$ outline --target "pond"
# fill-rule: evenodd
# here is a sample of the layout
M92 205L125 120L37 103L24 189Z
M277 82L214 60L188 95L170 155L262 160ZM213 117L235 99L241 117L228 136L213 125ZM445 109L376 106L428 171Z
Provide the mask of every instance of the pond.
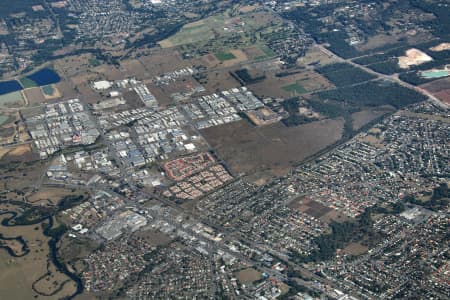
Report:
M0 82L0 95L6 94L12 92L18 91L22 89L22 88L18 81L14 80L9 80L11 81L4 81Z
M29 79L33 81L39 86L50 85L48 84L56 83L60 81L60 78L58 74L53 70L48 68L44 68L26 77Z

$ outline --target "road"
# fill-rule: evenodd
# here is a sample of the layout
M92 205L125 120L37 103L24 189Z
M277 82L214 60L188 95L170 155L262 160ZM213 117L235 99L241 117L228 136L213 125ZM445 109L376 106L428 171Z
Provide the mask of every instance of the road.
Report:
M446 109L450 107L441 101L429 92L426 90L403 81L398 76L398 74L390 75L382 74L375 71L365 66L358 64L353 61L354 58L348 59L343 58L328 49L325 46L318 44L313 45L320 50L325 54L333 58L339 62L345 62L366 72L376 76L379 78L389 81L394 82L404 87L415 91L429 98L429 100L437 106Z

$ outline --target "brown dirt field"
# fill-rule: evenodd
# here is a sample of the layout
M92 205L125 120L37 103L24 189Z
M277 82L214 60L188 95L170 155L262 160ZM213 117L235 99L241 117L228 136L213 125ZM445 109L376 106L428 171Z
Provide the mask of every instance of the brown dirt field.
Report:
M7 154L2 157L2 159L12 161L22 161L20 162L28 161L32 161L38 159L38 158L37 154L33 152L30 145L26 144L27 145L22 145L15 148L12 148Z
M11 237L21 236L26 242L30 250L28 254L22 257L11 257L4 251L0 251L0 278L2 283L0 286L0 299L33 299L37 294L32 289L33 282L37 280L48 272L47 266L50 265L48 256L49 252L48 243L48 238L43 235L40 223L35 225L8 227L0 226L0 231L4 236ZM53 296L45 297L45 299L59 299L70 295L75 291L67 286ZM57 281L56 285L60 285L65 281L70 279L65 275L55 270L52 270L54 275L53 281ZM17 207L1 205L0 207L9 210L17 210ZM0 216L1 221L8 216Z
M24 90L23 92L29 104L29 106L35 106L45 102L45 99L40 87L36 87L32 88L29 88Z
M320 218L326 214L333 210L333 209L330 208L318 202L309 200L308 199L308 198L303 196L296 199L289 203L288 207L292 209L298 210L305 213L310 215L316 218Z
M92 72L99 74L105 79L108 80L119 80L124 78L124 77L120 70L114 66L105 64L99 66L92 69Z
M433 95L443 102L447 104L450 104L450 89L446 89L436 93Z
M357 130L373 120L382 116L387 113L395 111L394 110L394 109L390 107L386 106L387 107L383 107L372 109L363 110L352 114L353 130Z
M55 85L61 93L62 97L67 98L73 98L77 97L78 93L74 89L67 81L64 80L56 84Z
M29 165L12 163L4 157L0 160L2 171L0 174L0 190L17 190L25 192L32 190L38 178L43 175L44 171L47 169L48 163L47 161L39 161L31 162ZM21 198L17 199L20 200Z
M136 233L135 235L142 238L148 243L153 246L159 246L168 245L172 240L170 237L161 232L150 229L148 230L143 230Z
M26 252L23 248L24 245L18 240L16 239L8 240L4 240L0 239L0 246L6 247L10 249L15 255L20 256L24 255ZM0 251L6 249L1 248L0 247Z
M336 210L331 210L331 211L324 215L320 218L323 222L330 223L333 221L338 222L352 221L352 219L343 214Z
M35 192L28 196L27 195L27 200L34 205L39 205L46 204L57 205L58 203L63 197L71 195L86 195L86 193L78 190L74 191L62 188L42 187L39 191Z
M217 71L208 73L207 76L207 83L201 83L208 91L214 93L218 91L228 90L229 89L241 86L238 81L237 81L231 76L227 70L223 70L221 71Z
M263 127L252 127L247 121L241 121L202 130L202 133L205 138L217 152L218 156L221 157L235 174L247 174L268 172L277 176L285 174L292 166L315 153L340 139L342 134L343 122L342 118L334 120L325 120L299 126L291 127L285 127L281 122Z
M143 80L148 78L149 74L146 68L141 62L140 60L134 59L130 59L128 60L122 61L120 64L125 77L135 77L139 80Z
M247 56L249 60L254 60L259 57L262 57L266 55L261 49L259 46L252 46L244 49L243 50Z
M139 57L139 61L144 65L150 77L159 75L186 67L191 66L191 62L187 60L183 60L178 52L170 49L166 49L163 51L144 56Z
M288 85L297 83L305 88L306 92L310 92L314 91L329 88L333 86L325 78L318 74L314 72L310 71L305 71L303 72L283 77L276 77L274 73L266 74L267 78L263 81L253 84L246 86L251 90L258 96L263 98L266 97L281 97L288 98L293 96L293 94L284 90L283 87Z
M436 93L445 90L450 89L450 78L441 78L443 79L439 79L432 81L432 82L421 85L420 87L430 92L431 93Z
M344 252L348 254L354 255L356 256L361 255L367 252L368 250L368 248L366 246L362 245L359 243L351 243L343 249Z
M428 91L434 95L436 97L442 101L448 104L450 104L450 79L449 77L441 79L435 80L431 82L420 86L422 88Z
M297 64L301 66L306 66L309 64L315 63L319 63L321 65L325 65L330 64L335 62L334 58L333 58L322 52L319 48L313 47L306 52L305 56L302 57L298 59Z
M394 44L400 40L398 39L404 38L404 35L392 35L382 34L379 34L369 37L367 42L360 44L356 46L357 50L364 52L372 49L379 48L385 45L392 44Z
M258 5L245 5L247 6L243 6L239 8L239 11L243 13L246 13L251 12L255 10L261 6Z
M251 283L260 279L261 277L261 272L260 272L253 268L247 268L249 269L245 269L236 273L236 276L240 283L244 284Z

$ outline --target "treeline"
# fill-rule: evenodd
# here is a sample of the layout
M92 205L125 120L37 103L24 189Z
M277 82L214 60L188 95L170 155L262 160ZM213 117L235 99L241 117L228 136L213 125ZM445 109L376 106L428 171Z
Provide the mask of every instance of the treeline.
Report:
M319 96L322 99L328 99L360 106L379 106L388 104L393 106L396 108L400 108L415 103L426 100L426 97L412 90L390 82L368 82L360 85L349 87L340 88L333 90L320 92L315 95Z
M410 195L405 196L404 201L413 204L421 206L434 211L440 211L448 209L449 204L450 200L450 191L448 185L444 183L433 189L432 194L429 201L423 201L417 200L414 196Z
M350 64L346 63L337 63L335 64L328 65L317 68L316 71L324 76L335 85L338 87L355 84L367 81L377 77L364 71Z
M245 85L259 82L264 80L267 77L264 75L254 77L249 73L247 69L242 69L232 72L230 72L230 76L231 75L243 85Z

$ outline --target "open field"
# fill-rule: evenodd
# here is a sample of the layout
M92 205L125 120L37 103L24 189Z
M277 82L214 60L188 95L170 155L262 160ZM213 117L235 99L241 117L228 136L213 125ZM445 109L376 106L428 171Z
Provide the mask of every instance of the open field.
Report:
M395 110L393 107L387 106L383 106L381 107L370 109L366 109L352 114L352 120L353 130L357 130L361 128L361 127L375 119L380 117L387 113L392 112Z
M332 209L318 202L309 200L304 197L299 198L301 199L293 200L288 206L291 208L296 209L300 211L310 215L316 218L319 218L331 211L332 211Z
M201 80L200 83L210 92L214 92L226 90L236 87L241 87L240 83L230 75L230 73L226 70L219 70L221 71L208 72L206 75L206 80Z
M61 188L45 187L41 187L38 191L33 193L27 197L28 202L34 205L57 205L61 199L67 196L71 196L86 195L86 193L79 190L72 190Z
M253 268L249 268L240 271L236 273L236 276L240 283L243 284L251 283L256 281L262 278L261 274L262 273Z
M187 44L192 44L197 43L202 41L206 41L215 37L214 33L211 29L209 24L205 24L205 22L194 22L196 23L186 25L181 28L179 32L172 36L158 43L163 48L168 48L182 45ZM218 23L217 26L221 26L219 25L219 20L215 19L210 19L211 24L215 24Z
M365 246L359 243L351 243L342 250L346 253L357 256L357 255L361 255L367 252L368 248Z
M215 54L216 58L222 62L227 60L231 60L237 58L230 52L219 52Z
M122 72L123 72L125 76L123 77L128 77L132 76L136 77L137 80L143 80L148 78L149 74L146 68L140 60L136 59L129 59L120 62Z
M317 47L313 47L309 49L308 49L305 55L302 57L298 59L297 63L299 66L318 65L322 66L325 65L330 64L335 62L335 60L330 56L329 56L322 51L318 48Z
M33 152L31 146L28 144L24 144L26 145L21 145L13 148L9 148L8 150L1 158L6 161L31 161L39 158L38 157L37 154Z
M40 224L35 225L7 227L0 226L0 233L7 237L14 237L21 236L26 243L29 249L29 253L22 257L11 257L6 251L0 251L0 270L1 268L0 279L3 283L0 289L0 299L32 299L37 296L40 299L60 299L68 296L74 293L75 287L73 283L66 275L55 270L54 266L49 260L48 256L49 254L48 237L44 236ZM17 211L17 207L9 205L1 204L0 208L12 211ZM38 295L36 291L43 294L55 292L54 295L48 296ZM2 215L0 220L10 216L8 215ZM45 280L46 275L50 277L50 281ZM31 289L34 285L35 290ZM61 291L58 287L62 287ZM40 280L44 278L44 281Z
M23 93L26 98L28 103L29 103L29 106L36 106L41 104L45 102L46 99L45 98L42 92L40 87L32 87L34 88L29 88L24 90Z
M222 56L218 56L218 54L215 55L219 62L221 62L218 64L222 67L230 67L246 61L249 60L247 56L242 50L238 49L232 49L234 50L230 50L227 52L221 52ZM226 57L228 59L222 59Z
M23 162L10 162L9 157L3 156L0 161L2 171L0 174L0 190L17 190L24 193L33 190L34 186L36 182L44 173L49 163L45 161L34 161L29 163ZM17 196L17 199L10 199L13 200L20 200L23 198L21 196Z
M161 246L168 245L172 240L170 237L163 233L159 231L156 231L152 229L145 229L141 230L135 234L137 237L141 237L142 238L148 243L153 246Z
M277 76L272 72L266 72L266 79L260 82L248 85L248 88L254 92L258 97L272 97L276 98L280 97L289 98L301 94L329 88L333 87L326 78L315 72L307 70L299 70L298 72L294 72L290 75L282 76Z
M450 104L450 78L443 78L420 86L422 88L428 91L442 101L448 104Z
M26 77L19 79L19 81L20 83L24 89L33 87L37 87L38 85L32 80Z
M297 82L296 83L290 84L282 87L282 89L289 93L298 94L302 94L306 92L306 89L301 85Z
M41 89L42 93L44 96L45 100L51 100L59 98L62 96L60 92L54 84L52 84L50 85L42 86Z
M339 140L341 137L344 121L341 119L313 122L305 125L288 127L278 123L262 127L253 127L244 121L241 121L202 130L202 134L217 152L218 156L224 160L229 168L236 174L251 174L255 173L262 174L266 172L272 175L284 175L292 166L315 153Z
M146 74L148 74L148 78L159 75L186 67L191 66L191 62L187 60L183 60L178 51L174 49L165 49L165 50L148 55L144 55L138 58L138 59L142 64L145 68Z
M25 103L21 91L17 91L11 93L0 95L0 109L3 108L18 108L22 107Z
M250 11L237 13L229 10L221 14L215 15L193 23L187 24L181 28L179 32L158 43L163 48L180 47L183 51L195 57L199 54L198 49L202 49L200 56L206 51L212 53L216 53L224 51L230 48L240 48L265 42L260 36L276 32L282 28L282 21L277 15L267 11ZM268 49L264 49L259 58L265 58L274 54Z

